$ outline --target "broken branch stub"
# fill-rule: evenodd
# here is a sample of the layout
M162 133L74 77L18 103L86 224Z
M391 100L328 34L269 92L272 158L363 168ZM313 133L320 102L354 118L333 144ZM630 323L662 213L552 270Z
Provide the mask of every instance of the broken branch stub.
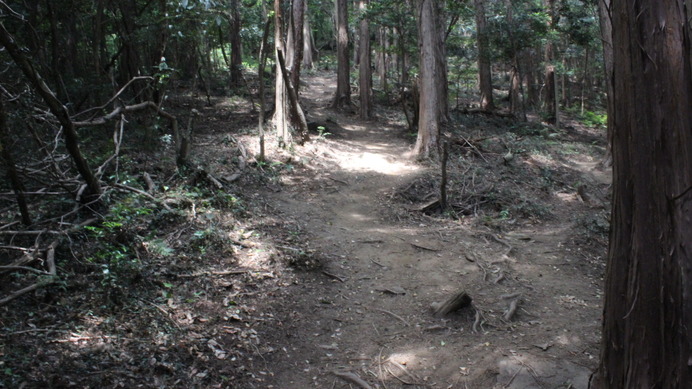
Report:
M471 306L472 298L463 290L461 290L452 295L452 296L442 303L433 304L433 314L437 317L441 317L453 312L469 306Z

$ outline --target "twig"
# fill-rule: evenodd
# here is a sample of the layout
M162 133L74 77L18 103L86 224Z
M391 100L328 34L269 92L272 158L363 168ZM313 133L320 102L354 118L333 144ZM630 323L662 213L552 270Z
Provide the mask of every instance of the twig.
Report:
M506 300L515 298L521 296L522 293L520 292L514 292L516 293L504 294L498 297L501 299Z
M394 366L395 366L401 370L407 376L415 381L420 381L420 379L411 373L401 364L397 362L390 359L387 361ZM408 385L415 385L418 383L414 382L412 383L403 381L402 379L397 376L393 374L393 375L403 383L407 384Z
M21 251L26 253L27 252L33 252L37 250L34 248L26 248L17 246L13 246L9 245L10 246L0 246L0 249L11 250Z
M391 316L399 320L405 324L405 326L410 326L410 322L409 324L405 319L398 315L394 313L383 309L375 308L378 311L382 312Z
M49 275L50 273L32 268L31 267L19 266L0 266L0 270L23 270L31 272L42 275Z
M323 270L322 273L326 275L331 278L335 279L343 283L347 280L347 278L334 274L328 272Z
M488 235L492 238L492 239L501 244L507 247L507 250L502 254L505 256L509 255L509 253L513 250L513 246L511 246L511 245L494 234L490 233L485 234Z
M171 317L171 313L166 310L159 305L153 302L140 298L136 298L136 299L145 303L149 304L157 309L164 314L164 317L174 324L179 330L183 330L182 329L175 319Z
M8 228L17 224L19 224L19 221L14 221L16 222L12 222L7 224L0 227L0 230L2 230L6 228Z
M389 367L386 367L387 372L395 378L405 385L415 385L415 383L410 382L406 381L397 375L392 372Z
M475 145L474 145L466 138L463 135L459 134L459 135L464 142L465 143L469 145L487 164L489 162L484 156L478 149Z
M354 384L357 385L363 389L372 389L372 387L366 382L357 375L351 372L346 372L332 371L331 373L337 377Z
M369 259L375 264L383 268L386 268L386 265L384 265L371 258Z
M116 183L115 186L116 187L126 190L134 192L142 195L152 200L157 203L162 205L166 210L171 211L173 210L167 204L161 200L142 190L126 185L118 183Z
M129 85L138 80L154 80L154 78L150 76L137 76L128 81L115 95L104 104L98 107L93 107L86 110L73 116L72 119L74 120L76 117L84 115L89 112L96 111L100 111L107 107L111 103L117 99L119 95L123 93L123 92Z
M383 348L381 348L378 357L378 361L379 375L380 381L384 389L387 389L387 386L384 380L384 376L382 366L382 352Z
M239 275L248 273L248 270L230 270L226 271L220 271L204 272L189 274L179 274L175 277L184 278L192 278L196 277L213 275L217 276L232 275Z
M506 311L504 313L503 318L505 321L509 321L515 313L517 309L520 300L521 299L517 298L510 302L508 307Z
M410 243L413 247L418 248L424 250L435 252L441 251L439 250L441 249L432 248L420 245L414 243Z
M330 179L334 181L348 186L349 184L348 182L341 180L331 177L327 177Z
M53 329L37 328L33 328L31 329L23 330L2 334L0 334L0 337L8 337L10 336L24 334L29 333L44 332L48 333L53 332L57 332L70 333L72 332L67 330Z

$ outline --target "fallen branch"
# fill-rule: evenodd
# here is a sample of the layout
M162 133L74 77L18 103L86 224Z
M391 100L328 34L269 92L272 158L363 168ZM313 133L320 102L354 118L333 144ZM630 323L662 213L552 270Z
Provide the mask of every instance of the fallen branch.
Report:
M0 299L0 307L8 303L14 299L20 296L48 285L55 283L57 279L56 272L56 268L54 260L54 253L58 243L58 240L54 240L49 246L46 257L46 262L48 266L48 272L43 275L48 277L42 278L37 282L24 288L14 292L4 298Z
M453 140L454 143L463 146L467 145L470 147L487 163L489 162L476 146L473 144L466 138L462 135L458 135L461 139L461 141L459 140Z
M172 208L166 204L166 203L150 194L142 190L126 185L118 183L117 182L114 186L118 188L130 191L139 194L148 198L159 204L169 211L172 211Z
M332 371L331 373L337 377L356 385L363 389L373 389L367 382L362 379L357 375L351 372L346 372Z
M0 270L5 271L18 270L22 270L32 272L41 275L49 275L49 273L45 271L40 270L29 267L23 266L15 266L9 265L7 266L0 266Z
M203 272L188 274L177 274L176 277L183 278L192 278L196 277L214 275L214 276L237 275L247 274L250 271L246 270L229 270L227 271L221 271Z

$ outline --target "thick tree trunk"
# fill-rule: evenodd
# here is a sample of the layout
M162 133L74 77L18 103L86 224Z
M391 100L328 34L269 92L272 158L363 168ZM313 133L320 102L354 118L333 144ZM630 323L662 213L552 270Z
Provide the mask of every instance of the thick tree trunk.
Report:
M523 68L526 75L526 79L527 101L528 105L533 107L538 106L540 100L538 91L537 82L538 76L536 75L535 58L538 55L534 49L529 49L524 58L526 59Z
M92 25L91 52L93 64L94 74L101 75L103 71L101 60L102 56L101 47L101 43L104 38L103 18L104 14L104 0L96 0L94 6L94 13Z
M293 50L293 56L292 61L287 64L291 70L290 74L292 83L297 93L299 91L301 67L304 53L304 15L305 5L303 0L293 0L292 11L292 30L288 32L293 36L292 42Z
M360 22L360 29L359 33L360 37L359 42L360 59L359 74L360 111L360 118L365 119L371 118L372 114L372 81L371 58L370 36L369 29L369 22L367 18L363 17ZM364 13L367 9L369 0L360 0L359 5L360 11Z
M441 75L440 62L438 58L443 52L440 46L441 42L438 27L439 22L437 4L434 0L417 0L417 15L419 35L420 63L419 94L419 113L417 141L413 152L415 156L421 159L432 158L436 160L439 156L439 134L440 114L439 105L441 101L438 79Z
M242 68L242 43L240 34L241 30L241 16L239 6L240 8L239 0L232 0L231 2L230 35L231 53L230 76L230 82L232 87L236 87L241 86L243 81Z
M601 32L603 51L607 100L607 143L606 152L601 164L602 167L610 167L612 164L612 132L613 128L614 106L613 95L614 97L613 74L614 69L613 62L612 22L611 7L611 0L599 0L599 17Z
M486 29L486 19L484 3L485 0L474 0L476 16L477 34L478 61L479 77L480 101L480 108L483 110L494 110L493 92L491 74L491 69L489 47L488 37Z
M557 98L557 83L554 62L554 44L549 38L545 47L545 73L544 102L547 118L547 122L558 125L557 111L558 107L556 102ZM544 0L550 19L548 23L548 29L551 30L555 28L557 15L555 7L555 0Z
M24 195L25 189L23 184L19 177L14 160L10 151L11 140L9 135L9 131L7 123L7 116L5 112L2 99L0 97L0 157L4 163L6 172L17 201L18 207L20 211L22 222L26 227L32 224L32 223L25 196Z
M690 23L685 14L684 0L668 1L651 0L627 1L613 0L612 5L613 25L614 83L613 152L614 171L612 224L606 279L602 350L597 384L602 388L689 388L692 381L691 359L692 351L692 129L692 64L690 57Z
M348 5L347 0L335 0L337 23L337 85L336 92L332 104L332 108L346 108L351 106L351 99L350 78L349 74L350 70L350 62L348 44Z

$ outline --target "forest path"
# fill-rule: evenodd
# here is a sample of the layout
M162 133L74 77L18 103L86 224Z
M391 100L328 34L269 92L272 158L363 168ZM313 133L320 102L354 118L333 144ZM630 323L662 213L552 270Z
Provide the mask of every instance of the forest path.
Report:
M360 121L354 113L341 114L328 108L333 91L333 78L319 75L306 78L302 97L311 119L325 124L330 135L313 141L300 156L304 171L283 178L282 192L269 194L271 203L302 228L312 252L324 265L323 271L298 273L293 284L283 289L281 303L273 308L276 329L263 336L281 350L266 356L266 385L276 388L349 388L349 378L337 377L333 372L348 372L368 382L372 387L502 388L564 387L585 388L598 351L600 303L599 284L588 271L580 271L576 252L566 256L569 224L565 219L500 236L489 230L479 230L449 219L407 216L411 212L392 202L393 193L418 177L435 174L431 168L413 162L406 156L411 146L404 129L393 124L383 110L374 121ZM461 289L467 290L484 316L485 326L475 328L474 310L467 309L443 318L434 318L429 307ZM501 319L509 301L500 296L521 292L520 309L511 320Z

